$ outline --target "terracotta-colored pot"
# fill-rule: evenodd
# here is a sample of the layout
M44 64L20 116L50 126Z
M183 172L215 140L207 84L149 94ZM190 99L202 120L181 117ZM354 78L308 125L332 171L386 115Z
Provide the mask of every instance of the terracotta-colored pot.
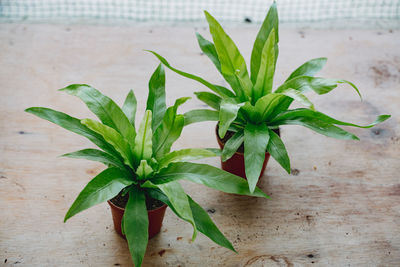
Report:
M244 157L244 153L240 152L237 151L231 158L224 162L222 160L222 156L221 159L221 165L222 169L226 171L246 179ZM266 168L270 155L268 152L266 152L264 161L262 169L260 174L260 178L262 176ZM218 124L216 127L216 135L218 143L221 149L223 149L225 143L223 141L219 136L218 131ZM280 135L279 130L279 129L275 131L278 135Z
M165 203L164 205L156 209L152 210L148 210L149 226L149 239L153 237L160 232L163 220L167 206ZM115 231L121 236L125 239L125 235L123 235L121 229L121 225L122 219L124 212L125 209L117 206L110 201L107 201L111 208L111 212L112 214Z

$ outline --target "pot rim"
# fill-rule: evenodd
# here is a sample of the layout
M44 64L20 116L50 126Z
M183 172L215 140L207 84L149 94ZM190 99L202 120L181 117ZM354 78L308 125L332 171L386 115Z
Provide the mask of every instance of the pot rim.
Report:
M152 210L147 210L148 213L152 213L158 211L162 209L165 209L167 206L168 205L164 203L162 206ZM124 212L125 210L125 208L122 208L116 205L109 200L107 200L108 204L114 208L118 209L119 210Z

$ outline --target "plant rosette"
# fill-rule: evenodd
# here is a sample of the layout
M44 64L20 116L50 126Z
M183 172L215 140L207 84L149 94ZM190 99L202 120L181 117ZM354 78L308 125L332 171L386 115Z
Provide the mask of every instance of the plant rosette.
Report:
M151 51L164 65L173 71L185 77L198 81L214 92L195 92L197 98L213 109L197 109L185 113L185 124L204 121L218 121L218 137L223 139L228 130L234 133L225 144L222 153L222 161L229 160L243 143L244 155L245 173L251 193L255 189L262 170L266 151L289 173L291 169L288 154L280 136L273 131L284 125L300 125L308 128L320 134L338 139L359 140L357 136L337 126L339 125L365 128L369 128L388 119L391 115L381 115L371 124L362 126L338 120L316 110L313 103L303 94L311 90L320 95L328 93L340 84L349 84L361 96L357 87L351 82L341 79L330 79L314 76L326 64L327 58L317 58L306 62L289 75L285 82L273 91L273 81L278 54L278 45L279 39L278 30L279 24L276 5L274 1L256 37L251 55L250 66L250 75L247 69L246 62L237 47L218 22L205 10L205 14L214 44L197 33L197 39L202 52L207 55L224 78L231 88L213 84L198 76L177 69L170 65L167 60L155 52ZM305 108L289 109L294 100L305 106Z
M160 65L150 77L146 111L138 129L135 128L136 100L134 93L130 91L121 108L111 99L89 85L75 84L59 90L80 98L101 122L90 119L78 119L58 111L42 107L27 108L26 111L56 124L64 128L87 138L101 149L85 149L62 155L71 158L83 158L103 163L108 167L91 180L77 197L65 216L64 222L76 214L93 206L119 196L128 198L122 217L121 231L126 237L133 262L137 267L141 266L149 238L153 233L149 232L151 212L146 209L146 201L157 200L166 204L180 218L193 226L193 241L198 231L204 234L217 244L234 251L234 247L216 226L203 208L186 193L178 181L183 179L228 193L262 197L269 197L257 187L252 193L243 179L215 167L204 164L186 162L192 160L217 156L221 150L215 149L186 149L171 151L171 146L179 137L185 124L185 117L176 110L189 98L178 98L173 106L167 108L165 102L165 75L163 67Z

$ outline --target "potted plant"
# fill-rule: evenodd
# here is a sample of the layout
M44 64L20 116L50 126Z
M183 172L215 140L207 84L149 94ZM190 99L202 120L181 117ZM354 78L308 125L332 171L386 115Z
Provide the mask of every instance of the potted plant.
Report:
M136 99L132 90L128 94L122 108L109 98L90 86L82 84L74 84L62 89L63 92L79 97L102 122L90 119L78 119L61 112L41 107L29 107L26 111L56 124L64 128L87 138L101 149L85 149L63 155L74 158L83 158L104 163L108 167L91 180L77 197L65 216L64 222L74 215L99 203L110 200L116 231L126 236L131 255L135 266L141 266L149 238L159 232L167 204L179 218L191 223L194 229L192 239L194 240L198 230L220 245L235 251L232 245L213 223L205 210L184 192L178 180L184 179L225 192L252 196L267 197L259 188L250 193L245 180L210 165L186 162L191 160L215 156L219 150L211 149L184 149L170 152L171 146L179 137L184 126L184 116L177 113L177 108L189 98L178 98L173 106L166 108L165 99L165 74L161 64L150 78L146 111L138 129L135 128Z
M341 125L365 128L371 127L388 119L391 115L381 115L370 125L362 126L337 120L315 110L313 103L303 94L309 91L313 91L318 94L325 94L336 88L338 84L345 83L354 88L361 98L359 91L353 83L342 79L330 79L313 76L326 64L327 58L318 58L308 61L292 72L285 82L273 91L273 81L278 54L278 15L275 1L271 7L257 35L251 55L250 74L247 69L245 60L232 40L225 32L219 23L205 10L205 14L214 43L207 40L199 34L196 34L199 45L204 54L208 56L230 86L230 89L209 82L198 76L184 72L173 67L160 55L150 50L163 64L173 71L185 77L198 81L214 92L199 92L195 93L198 99L204 102L214 110L204 109L188 111L185 115L185 124L196 122L210 120L218 121L217 130L217 138L222 150L221 160L223 169L247 178L250 190L252 193L267 163L270 154L289 174L291 169L288 155L279 133L279 126L284 125L299 125L304 126L319 133L333 138L358 140L358 137L337 126ZM301 103L306 108L288 109L293 101Z

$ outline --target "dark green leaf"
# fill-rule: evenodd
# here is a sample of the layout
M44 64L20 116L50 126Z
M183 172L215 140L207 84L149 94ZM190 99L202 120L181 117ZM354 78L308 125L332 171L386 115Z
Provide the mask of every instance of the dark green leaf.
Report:
M219 119L219 113L218 111L203 109L199 109L195 110L192 110L185 113L184 114L184 126L194 123L206 121L218 121Z
M225 144L222 153L222 161L226 162L225 161L229 159L230 159L239 148L243 142L244 140L244 136L243 131L237 131Z
M188 180L200 184L228 193L262 197L269 197L257 187L256 188L253 193L250 192L246 181L242 178L224 171L218 168L204 164L184 162L178 162L174 163L170 163L168 167L163 169L153 178L150 180L155 184L161 184L181 179Z
M269 141L267 146L267 150L274 159L290 174L291 169L290 168L290 161L285 147L284 144L279 136L273 131L269 129Z
M68 153L61 155L64 157L74 158L78 158L78 159L82 158L93 161L97 161L102 163L106 165L110 165L123 169L125 169L125 167L121 161L117 158L108 153L95 149L85 149L77 151L69 153Z
M221 102L219 114L219 123L218 132L220 137L223 138L232 122L236 119L240 107L244 105L244 103L239 104L235 102L232 99L228 98L227 99L223 99Z
M197 98L203 102L216 110L219 110L222 99L222 98L212 93L206 92L197 92L193 93L197 96Z
M126 116L133 127L135 128L135 119L137 107L137 101L134 92L131 90L130 90L124 102L122 109L123 112Z
M259 178L265 158L265 155L269 138L269 134L267 126L263 124L256 125L249 123L245 126L244 133L244 153L245 167L245 171L249 186L250 192L253 192L255 188Z
M149 94L148 96L146 110L152 110L152 129L154 133L156 130L162 122L166 110L165 97L165 72L161 64L160 64L151 77L149 83Z
M129 198L125 210L123 218L124 233L125 233L129 248L131 256L136 267L140 267L142 263L147 247L148 239L148 213L146 208L145 197L144 192L134 187L129 193Z
M92 179L81 192L68 211L64 218L64 222L76 214L93 206L110 199L117 195L122 189L134 183L131 177L129 177L128 173L118 168L112 167L105 170Z
M323 68L327 61L327 58L321 57L323 58L317 58L310 60L306 62L294 71L291 74L287 79L286 81L288 81L296 77L301 76L313 76Z

